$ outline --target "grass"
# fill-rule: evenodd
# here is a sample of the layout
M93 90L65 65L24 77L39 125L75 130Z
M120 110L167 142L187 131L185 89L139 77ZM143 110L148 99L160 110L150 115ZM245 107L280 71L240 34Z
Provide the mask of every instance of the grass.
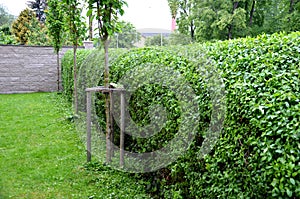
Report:
M24 94L0 95L0 198L91 198L149 198L145 193L143 182L137 180L128 174L112 170L99 163L86 164L86 156L84 143L80 139L73 124L65 118L70 111L67 105L57 93L35 93L33 94Z

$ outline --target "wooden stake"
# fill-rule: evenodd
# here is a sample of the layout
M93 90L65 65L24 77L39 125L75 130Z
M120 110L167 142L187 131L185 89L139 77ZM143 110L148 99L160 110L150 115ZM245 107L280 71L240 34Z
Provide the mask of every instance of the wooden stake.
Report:
M124 147L125 131L125 104L124 91L121 91L121 110L120 127L120 167L123 167L124 165Z
M111 133L110 139L111 143L114 143L114 127L113 123L114 125L113 120L113 107L114 103L113 92L112 90L110 93L110 118L111 130L110 135ZM114 155L114 145L112 144L110 148L111 149L110 154L112 158Z
M91 160L91 92L87 92L87 162L90 162Z

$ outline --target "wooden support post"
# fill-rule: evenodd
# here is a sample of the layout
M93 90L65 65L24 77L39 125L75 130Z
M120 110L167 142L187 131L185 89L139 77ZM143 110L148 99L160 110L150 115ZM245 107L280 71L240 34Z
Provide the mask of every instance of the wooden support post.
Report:
M110 90L107 90L109 91L104 93L106 96L105 100L106 100L105 104L106 120L106 162L107 164L111 162L111 132L110 115L110 98Z
M114 143L114 129L113 114L113 107L114 103L113 92L112 90L110 93L110 118L111 130L110 134L111 133L110 139L111 143ZM112 144L110 150L111 148L110 154L112 158L114 155L114 145Z
M91 92L88 91L87 94L87 162L90 162L91 160L91 100L92 102L91 97Z
M125 131L125 104L124 91L122 91L120 92L121 96L121 108L120 112L121 110L120 125L120 167L123 167L124 165L124 147Z

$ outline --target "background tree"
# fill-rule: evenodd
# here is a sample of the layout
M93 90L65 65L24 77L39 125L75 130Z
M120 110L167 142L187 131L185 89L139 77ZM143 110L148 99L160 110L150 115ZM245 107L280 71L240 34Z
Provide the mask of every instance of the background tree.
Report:
M176 24L176 18L179 6L179 1L177 0L168 0L168 4L170 9L172 20L172 31L174 31Z
M44 24L46 20L46 16L45 11L47 8L47 4L46 0L35 0L33 1L28 1L27 3L28 7L35 11L37 19L38 19L38 21Z
M11 34L6 34L6 33L0 30L0 44L17 44L17 42L14 37L15 36L9 35Z
M147 37L145 42L145 46L166 46L168 45L168 41L164 35L162 34L157 34L157 35L149 37Z
M29 31L27 45L42 45L46 46L51 45L51 40L48 35L48 29L45 25L45 24L40 23L36 18L33 18L30 22L29 27L28 25Z
M60 77L60 69L59 56L59 52L62 46L63 42L64 23L64 19L63 8L60 0L49 0L48 2L48 6L46 24L48 28L48 33L49 35L52 39L52 44L54 48L54 50L57 56L57 68L58 78L57 83L58 91L60 91L60 81L59 83Z
M30 31L28 27L30 23L30 22L35 16L34 12L30 10L27 8L28 9L23 10L18 17L12 24L12 32L15 36L17 41L21 44L26 44L28 41L28 36L30 32Z
M0 27L5 26L10 26L14 20L15 18L14 16L9 13L8 12L5 7L1 4L0 5Z
M16 38L17 42L24 45L25 44L42 45L49 44L49 41L47 37L46 30L45 26L39 23L36 18L35 13L31 10L27 8L27 9L23 10L18 17L12 24L12 32Z
M285 19L286 25L285 30L290 32L291 31L299 31L300 29L300 0L290 0L289 11L289 12Z
M129 22L121 21L120 24L121 32L113 35L110 40L110 48L133 48L135 43L137 43L141 38L141 34L138 32L137 31L133 24Z
M62 0L63 5L66 16L67 29L70 34L70 36L73 46L73 54L74 60L73 58L74 65L73 69L74 87L74 103L75 113L78 114L78 104L77 85L77 71L76 54L78 46L81 44L83 39L84 39L86 27L85 28L85 23L81 16L82 10L80 6L80 2L77 0Z
M216 1L210 0L197 0L194 2L195 6L193 8L192 15L194 19L196 27L195 33L198 41L200 40L223 39L230 39L236 37L246 26L246 12L242 5L240 1L236 0L214 0Z
M190 35L192 41L196 40L195 39L195 18L192 14L192 10L194 9L195 4L195 0L178 0L179 17L177 21L179 32L186 35Z
M13 37L11 32L11 28L10 28L13 21L14 21L15 17L9 13L8 12L4 6L0 4L0 43L3 44L12 44L16 43L16 41L14 37Z
M89 36L89 40L92 41L93 39L93 22L94 16L90 14L88 14L88 22ZM93 10L93 6L94 0L87 0L88 2L88 10L92 10L91 11Z
M253 36L264 33L270 34L281 31L287 31L287 32L300 30L300 0L229 0L179 0L178 12L180 13L177 19L178 29L181 34L189 35L197 41L216 40L221 40L249 36Z
M177 31L175 31L169 35L168 40L168 45L186 45L191 43L192 42L190 37L186 35L182 34Z

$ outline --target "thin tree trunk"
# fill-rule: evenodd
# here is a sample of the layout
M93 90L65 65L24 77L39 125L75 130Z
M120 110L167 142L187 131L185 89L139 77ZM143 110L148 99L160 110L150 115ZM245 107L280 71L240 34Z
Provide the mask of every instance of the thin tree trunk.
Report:
M193 21L192 20L190 26L191 40L194 41L195 39L195 30Z
M106 161L107 163L111 162L111 130L110 111L110 95L107 93L105 96L105 104L106 122ZM110 40L106 39L102 42L104 43L105 57L105 63L104 80L104 84L106 88L109 88L109 57L108 53L109 41Z
M233 25L231 24L228 29L228 40L232 39L232 33Z
M233 24L231 23L228 28L228 39L232 39L232 36ZM237 9L239 2L232 2L234 3L233 6L232 14L234 14L234 11Z
M289 11L290 15L293 11L294 9L294 4L295 4L294 0L290 0L290 4Z
M73 54L74 60L73 58L74 64L73 72L74 84L74 103L75 113L78 114L78 103L77 88L77 69L76 56L77 46L73 46Z
M253 22L253 17L255 8L255 4L256 2L257 1L253 0L251 9L250 14L249 22L249 26L252 26Z
M93 38L93 19L91 14L89 17L89 38L91 42ZM90 10L93 9L93 5L91 4L93 4L90 0L89 2L89 8Z
M59 51L57 51L57 85L58 93L60 90L60 68L59 55Z
M93 37L93 23L92 16L89 16L89 40L92 41Z

